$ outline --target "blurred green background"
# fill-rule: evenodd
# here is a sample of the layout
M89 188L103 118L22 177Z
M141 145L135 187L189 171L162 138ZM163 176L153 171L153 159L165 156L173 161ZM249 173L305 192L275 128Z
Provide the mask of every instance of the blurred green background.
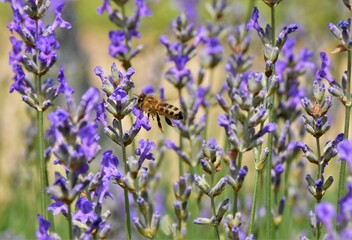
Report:
M12 12L8 3L0 3L0 140L0 239L13 239L17 237L21 239L33 239L37 225L36 214L39 209L38 198L38 178L33 156L27 147L33 134L33 124L30 120L30 113L17 93L9 94L9 88L12 82L12 76L11 69L8 65L8 53L11 47L9 41L10 34L6 27L12 17ZM90 86L100 87L100 81L93 73L93 68L99 64L108 73L113 60L108 54L108 32L117 28L110 23L106 14L99 16L96 12L97 7L102 4L102 0L77 0L75 1L66 1L66 6L63 11L72 25L71 30L58 30L61 47L57 66L64 66L68 82L76 89L76 98L79 99L82 93ZM296 22L299 26L299 31L291 36L298 40L297 51L304 47L314 52L316 62L319 64L319 51L331 52L337 44L337 40L331 35L327 26L328 22L336 23L351 16L341 1L301 0L283 0L277 9L277 28L280 29L285 25ZM140 28L141 38L135 41L136 45L140 43L145 44L145 49L132 63L136 71L134 78L136 82L136 94L147 84L151 84L157 87L160 85L166 87L166 95L168 99L175 100L173 88L163 77L166 68L164 47L159 43L159 36L163 34L170 35L170 23L182 10L179 6L180 0L148 0L148 5L152 11L153 15L143 19ZM251 0L228 0L228 23L235 24L241 23L248 14L248 5ZM329 54L334 64L335 75L339 80L346 64L344 56ZM256 0L260 13L260 21L263 27L270 20L269 10L262 1ZM198 8L200 17L198 23L203 25L208 18L204 8L204 3L209 1L200 0ZM256 34L252 33L253 47L250 51L255 54L261 52L260 42ZM153 129L148 134L143 133L141 137L148 137L157 142L159 133L155 123L152 123ZM262 71L264 67L262 56L257 54L255 58L254 70ZM216 71L216 76L219 80L219 87L224 79L223 63ZM65 224L60 224L65 220L58 218L57 230L65 238ZM211 136L217 137L224 133L222 129L216 127ZM198 67L196 59L191 61L190 65L196 73ZM342 128L330 132L326 138L336 136L336 132L342 132ZM177 133L175 129L171 129L166 134L169 139ZM57 68L50 71L49 75L56 79ZM164 176L170 174L172 181L178 173L165 172ZM108 143L102 148L106 149L113 146ZM216 117L210 121L216 126ZM173 167L167 167L164 171L170 171ZM51 168L51 178L55 169ZM174 201L170 193L170 202ZM167 164L176 164L175 161Z

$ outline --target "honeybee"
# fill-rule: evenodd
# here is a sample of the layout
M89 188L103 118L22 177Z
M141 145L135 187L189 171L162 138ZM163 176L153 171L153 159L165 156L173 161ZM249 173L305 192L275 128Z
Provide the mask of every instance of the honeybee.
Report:
M137 96L137 107L148 115L148 121L150 116L152 116L153 121L155 115L156 117L159 129L163 132L162 126L161 124L159 115L164 116L165 120L168 125L173 126L171 120L172 119L176 120L180 120L183 119L183 115L181 111L177 107L162 101L162 100L155 96L151 95L143 94L141 94Z

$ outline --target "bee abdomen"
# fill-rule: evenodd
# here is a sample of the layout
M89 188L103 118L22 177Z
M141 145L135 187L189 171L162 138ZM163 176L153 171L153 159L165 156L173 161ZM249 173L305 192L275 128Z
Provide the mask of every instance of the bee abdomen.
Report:
M170 104L164 103L162 103L158 105L159 110L160 114L170 118L172 119L179 120L183 119L183 115L181 111L176 107Z
M183 115L181 111L179 109L178 111L173 118L176 120L182 120L183 119Z

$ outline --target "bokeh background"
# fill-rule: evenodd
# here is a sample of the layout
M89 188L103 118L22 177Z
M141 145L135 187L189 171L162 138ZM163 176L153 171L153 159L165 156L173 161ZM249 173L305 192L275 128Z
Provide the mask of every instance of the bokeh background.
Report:
M36 214L39 209L38 178L32 149L33 145L32 141L35 130L35 122L31 121L31 114L17 93L9 94L9 88L12 82L12 76L11 69L8 64L8 53L11 47L9 41L10 33L6 27L12 18L12 12L8 3L0 3L0 189L0 239L33 239L37 225ZM53 78L57 78L58 66L64 66L67 80L76 90L75 96L78 100L83 92L90 86L100 87L100 80L93 74L93 68L99 64L108 74L112 63L117 62L108 55L108 32L115 29L114 25L110 23L106 14L101 16L96 13L96 9L102 4L102 0L64 0L66 4L64 12L65 19L71 22L72 26L70 30L58 30L61 47L58 53L59 57L57 65L49 73ZM303 48L307 48L314 52L314 61L319 65L319 52L326 51L333 62L333 74L339 80L346 65L344 56L330 53L337 45L337 41L331 34L327 26L328 22L336 23L351 16L341 1L301 0L283 0L277 9L277 29L281 29L285 25L296 22L299 26L299 30L291 36L297 40L296 52ZM134 77L136 85L135 93L138 94L145 85L150 84L157 88L161 86L165 87L166 97L172 103L177 104L177 96L173 88L165 79L163 75L168 66L165 62L165 53L164 48L159 42L159 36L163 34L170 35L170 22L183 11L181 0L146 0L152 12L153 16L142 19L140 30L141 38L135 41L136 44L143 43L146 49L131 63L136 70ZM236 25L241 23L247 19L252 10L248 7L251 0L228 0L227 19L228 24ZM166 202L172 204L173 196L171 189L172 183L178 173L172 170L177 168L177 157L170 151L167 155L163 168L163 175L168 177L162 180L165 191L170 193ZM160 134L157 124L153 122L151 131L142 133L138 138L148 138L156 142L162 138L172 138L178 135L177 130L168 128L165 135ZM253 31L251 51L255 56L253 70L262 71L264 67L260 41ZM335 107L330 118L333 122L334 126L327 136L326 140L335 137L337 132L342 132L342 110ZM270 18L269 8L260 0L255 0L260 12L260 21L262 25L269 22ZM224 62L214 70L217 85L212 86L213 90L218 90L225 79ZM198 14L197 24L204 24L208 18L205 8L205 3L210 1L199 0L197 8ZM209 119L212 130L209 135L223 140L223 130L218 127L216 117ZM118 154L116 147L109 142L106 137L101 135L103 150L111 148ZM198 59L194 58L189 65L196 74L199 66ZM62 227L62 236L66 237L64 227L59 224L65 220L58 218L57 233ZM244 187L247 192L251 192L251 182L247 179ZM334 187L326 197L331 199L335 191ZM312 79L302 79L302 84L311 83ZM50 176L52 181L53 173L57 169L50 167ZM337 171L327 172L336 178ZM227 41L223 39L223 43L227 46ZM159 235L160 239L167 235ZM63 104L58 100L57 105ZM310 141L309 136L305 141ZM332 167L328 169L339 169Z

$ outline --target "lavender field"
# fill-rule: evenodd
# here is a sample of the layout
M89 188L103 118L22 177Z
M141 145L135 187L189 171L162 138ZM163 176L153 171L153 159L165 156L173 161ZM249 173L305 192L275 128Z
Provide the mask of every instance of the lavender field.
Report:
M2 71L0 78L0 239L256 239L352 239L352 210L351 71L352 61L351 2L347 0L332 1L226 0L0 0L0 64Z

